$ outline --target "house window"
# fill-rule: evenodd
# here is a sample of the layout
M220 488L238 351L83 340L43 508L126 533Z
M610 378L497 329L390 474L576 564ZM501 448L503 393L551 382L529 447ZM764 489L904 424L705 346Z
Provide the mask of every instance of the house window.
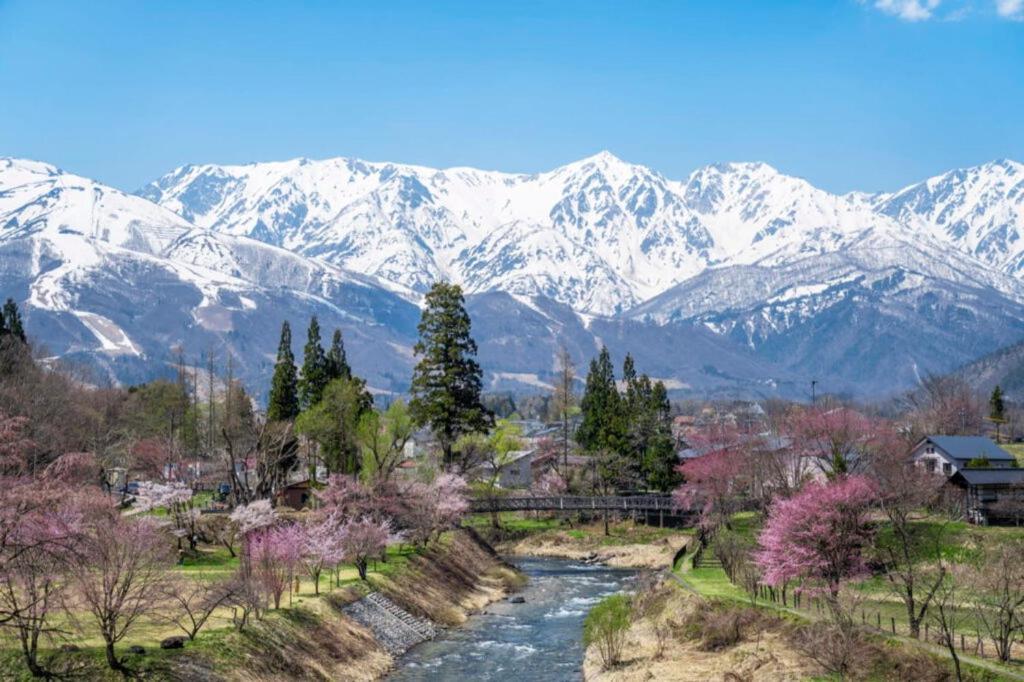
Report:
M924 461L927 471L931 473L935 472L936 465L936 461L933 459L925 459Z
M947 475L947 476L951 474L952 472L952 467L950 463L946 462L942 465L943 474Z

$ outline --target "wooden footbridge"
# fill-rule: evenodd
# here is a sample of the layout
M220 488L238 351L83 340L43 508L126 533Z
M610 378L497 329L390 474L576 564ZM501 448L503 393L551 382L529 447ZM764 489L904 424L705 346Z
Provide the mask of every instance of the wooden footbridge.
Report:
M606 496L495 496L473 498L470 502L470 511L474 513L485 513L507 511L605 511L657 513L661 516L684 517L690 516L691 512L678 509L670 495L637 495L625 496L610 495Z

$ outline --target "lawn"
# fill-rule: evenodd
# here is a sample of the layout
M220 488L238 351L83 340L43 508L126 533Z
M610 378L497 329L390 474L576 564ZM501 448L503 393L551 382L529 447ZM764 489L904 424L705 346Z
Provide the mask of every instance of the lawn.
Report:
M135 626L127 639L116 645L119 655L126 656L129 666L140 672L159 670L161 660L177 653L159 649L159 642L167 637L185 634L171 623L149 619ZM320 576L319 584L321 596L339 588L354 587L359 590L370 589L370 583L376 578L393 576L405 567L416 550L408 546L393 545L387 548L387 561L370 561L368 568L368 582L360 581L356 567L344 564L338 572L326 571ZM185 557L180 565L173 567L172 574L180 578L194 580L220 580L229 578L239 566L239 557L232 557L226 547L201 545L195 555ZM233 633L232 610L222 606L215 611L195 642L189 644L189 649L216 650L221 642ZM99 668L104 671L102 639L96 634L87 614L80 614L79 618L88 631L87 635L69 636L65 641L72 643L82 651L75 656L96 661ZM291 608L314 603L318 600L311 577L304 571L299 574L299 589L293 593L284 593L281 610L268 612L267 617L274 618L288 615ZM0 647L0 679L22 679L6 676L10 671L23 671L23 662L14 642L8 639ZM126 654L128 647L133 645L143 646L147 653L143 656ZM44 658L53 652L42 651ZM24 679L31 679L25 670Z
M1012 444L1005 444L1001 445L1002 448L1013 455L1017 460L1017 466L1024 467L1024 443L1014 443Z

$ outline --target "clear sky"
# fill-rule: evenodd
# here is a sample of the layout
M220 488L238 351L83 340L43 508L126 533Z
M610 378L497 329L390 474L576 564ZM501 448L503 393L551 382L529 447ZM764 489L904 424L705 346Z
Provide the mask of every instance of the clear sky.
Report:
M0 155L36 158L129 190L183 163L228 163L337 155L439 166L463 165L522 172L546 170L604 149L678 179L705 162L762 160L832 191L892 189L951 168L1004 157L1024 159L1024 0L873 0L610 2L403 2L157 2L0 0Z

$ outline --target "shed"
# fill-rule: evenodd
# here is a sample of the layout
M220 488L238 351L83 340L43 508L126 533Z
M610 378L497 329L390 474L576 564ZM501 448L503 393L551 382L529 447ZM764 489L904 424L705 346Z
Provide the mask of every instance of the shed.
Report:
M963 490L965 494L964 505L967 518L971 522L980 524L999 523L1007 520L1009 515L1008 502L1016 501L1024 505L1024 468L964 468L953 474L947 483Z
M313 496L313 487L311 481L307 479L292 483L280 489L275 496L275 502L276 506L286 506L297 511L307 507Z

